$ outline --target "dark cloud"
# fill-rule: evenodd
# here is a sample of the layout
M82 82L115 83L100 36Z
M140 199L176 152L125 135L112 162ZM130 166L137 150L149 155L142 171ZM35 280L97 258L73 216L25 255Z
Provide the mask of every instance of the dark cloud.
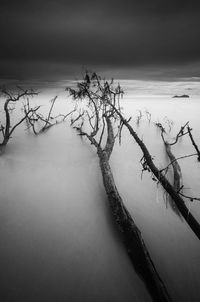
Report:
M2 1L0 13L1 40L0 55L0 76L23 76L34 74L45 74L45 69L52 72L56 69L56 75L62 66L72 71L72 66L87 66L102 67L114 69L118 68L137 68L147 66L174 66L198 63L200 59L200 46L198 42L200 34L200 1L184 1L144 0L120 1L112 0L92 1L60 0L33 1L29 0L19 1L6 1ZM49 65L55 67L43 68Z

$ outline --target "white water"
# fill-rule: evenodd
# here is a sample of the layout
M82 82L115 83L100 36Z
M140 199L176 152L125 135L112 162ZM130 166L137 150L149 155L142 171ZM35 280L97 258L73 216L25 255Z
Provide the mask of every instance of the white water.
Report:
M51 301L146 301L151 301L143 284L134 271L112 223L95 152L91 145L77 136L74 130L69 127L68 122L54 127L44 134L36 136L24 131L23 125L18 129L9 143L5 153L0 159L0 220L1 224L0 251L1 270L3 278L1 294L6 295L2 301ZM139 148L124 128L121 147L116 144L111 160L117 186L126 204L142 233L154 262L174 301L200 301L199 283L200 271L200 246L199 241L184 221L180 218L163 197L163 191L151 179L151 175L146 173L141 180L141 166L139 162L142 156ZM189 120L197 143L200 145L199 98L195 97L188 99L173 99L169 96L143 97L134 97L128 95L122 102L125 114L133 117L132 123L148 147L158 166L164 167L167 162L159 132L153 124L149 125L144 115L138 130L134 121L140 109L148 109L152 114L152 121L161 121L166 116L175 122L171 135L175 134L179 127ZM185 187L191 187L185 193L199 196L200 166L195 157L180 161ZM194 152L189 139L183 137L181 142L173 149L177 157ZM186 202L200 222L200 205L198 201L192 203ZM65 100L57 101L56 113L69 110ZM46 91L36 102L44 104L44 112L49 105L47 101L50 97Z

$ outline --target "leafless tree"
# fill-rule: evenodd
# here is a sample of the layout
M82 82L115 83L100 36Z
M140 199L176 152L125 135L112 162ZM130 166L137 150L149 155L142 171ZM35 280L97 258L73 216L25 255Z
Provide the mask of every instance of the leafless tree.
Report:
M174 187L168 180L163 172L163 170L158 169L154 163L153 158L144 142L140 139L138 135L134 130L132 126L129 121L130 119L127 120L119 110L113 104L108 101L110 105L114 110L117 114L121 121L126 126L130 133L130 134L136 142L140 148L143 153L143 155L142 160L145 165L146 170L151 172L154 176L154 179L158 179L157 180L174 201L177 207L187 223L199 239L200 239L200 225L199 223L187 207L184 200L181 196L179 190L177 191ZM184 129L182 127L174 140L173 145L181 136L185 135Z
M81 137L86 137L95 148L98 156L104 185L107 195L113 218L121 233L123 240L136 271L144 281L154 301L171 301L171 300L164 284L160 277L150 256L141 234L133 219L127 209L116 187L109 160L113 150L116 138L116 134L120 135L121 129L126 123L125 119L121 119L122 115L120 105L120 96L124 93L119 85L115 86L113 80L109 82L101 78L95 73L92 74L86 73L84 80L77 83L77 88L67 88L67 90L79 104L80 108L73 120L72 125L78 132Z
M67 117L77 110L75 108L70 112L64 115L65 114L60 114L56 116L52 116L52 111L54 107L55 103L57 99L57 95L50 101L51 105L49 110L46 116L45 116L37 110L41 107L39 106L36 110L30 106L29 100L28 99L24 105L24 111L26 118L27 124L27 128L30 129L30 127L35 135L36 135L44 132L48 130L53 126L65 121ZM27 112L31 112L31 114L27 114Z
M35 95L37 95L37 93L32 90L25 90L20 87L18 87L18 92L14 94L5 89L1 89L2 96L6 98L3 108L4 115L2 119L3 120L5 120L5 122L1 122L0 125L0 131L2 134L2 141L0 144L0 154L4 151L6 146L8 142L11 138L13 133L18 126L25 120L30 116L33 114L33 109L31 109L27 110L25 114L16 124L12 125L11 120L11 112L13 112L15 108L16 103L23 99L26 99ZM34 110L36 113L39 108L40 107L36 107Z
M166 168L162 169L162 172L165 171L167 172L170 165L172 165L173 170L174 186L175 191L180 195L188 199L190 199L190 201L198 200L199 202L200 198L189 196L183 193L182 191L184 188L182 176L181 168L178 161L180 159L187 158L193 156L198 156L199 159L198 147L195 142L191 133L191 129L192 130L189 126L189 122L188 122L184 124L186 125L181 126L181 127L175 138L171 143L166 140L164 136L164 133L161 127L161 136L164 143L166 152L170 160L170 163ZM172 146L178 143L179 139L188 134L197 152L198 153L186 155L179 158L176 158L171 150L171 146Z

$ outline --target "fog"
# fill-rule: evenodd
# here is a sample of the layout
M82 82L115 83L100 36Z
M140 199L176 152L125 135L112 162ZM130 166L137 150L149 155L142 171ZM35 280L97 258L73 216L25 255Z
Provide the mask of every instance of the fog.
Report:
M113 223L103 185L95 149L84 139L80 138L68 121L55 126L45 133L37 136L28 131L25 124L19 127L8 144L6 151L0 158L0 190L1 194L0 213L1 220L0 258L3 281L2 286L2 301L38 301L111 301L152 301L143 283L135 273ZM124 128L122 135L122 145L116 144L111 159L111 164L118 189L127 207L141 231L154 262L174 301L200 301L199 281L200 271L200 248L199 241L183 219L179 216L160 186L153 181L150 173L143 173L141 178L142 167L140 161L142 154L139 148ZM199 97L193 95L188 99L172 99L170 95L134 96L127 81L127 93L121 101L125 116L132 116L132 124L148 147L157 165L161 168L168 164L160 134L153 122L165 122L166 117L174 122L170 135L173 137L185 122L189 121L196 141L200 146L200 135L199 112L200 106ZM195 156L180 161L187 194L199 195L200 167ZM44 113L49 106L49 101L58 91L54 88L43 92L31 102L43 105L41 109ZM173 149L177 157L195 152L188 138L184 137ZM70 103L65 93L60 93L53 113L67 113L70 109ZM185 201L192 212L200 222L200 205L198 201ZM143 111L143 115L139 125L135 124L139 110ZM150 125L145 115L145 109L152 113ZM20 114L18 109L15 113Z

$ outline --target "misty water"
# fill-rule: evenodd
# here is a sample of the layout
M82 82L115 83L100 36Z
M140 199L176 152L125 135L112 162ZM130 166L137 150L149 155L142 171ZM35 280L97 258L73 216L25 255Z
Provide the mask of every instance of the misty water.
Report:
M55 126L45 133L37 136L26 130L25 124L17 129L9 143L5 153L0 158L0 257L2 280L1 301L39 302L78 301L116 302L125 301L152 301L143 283L134 271L111 217L98 163L98 159L94 149L86 140L79 137L68 121ZM174 301L200 301L200 242L174 207L160 186L152 180L150 172L141 174L142 168L140 162L142 155L140 149L124 128L122 135L122 145L116 143L111 159L111 163L117 187L125 203L141 232L157 269ZM128 90L121 102L126 117L132 116L132 124L149 149L158 167L164 168L168 163L159 130L155 126L154 122L161 122L167 129L169 120L174 122L170 135L173 138L182 125L189 121L196 141L200 146L200 124L199 120L200 98L192 95L189 99L173 99L170 94L157 95L134 95L130 87L130 83L126 82ZM195 156L180 160L186 194L200 197L200 166ZM42 105L41 110L47 111L50 105L49 101L57 92L59 96L53 114L67 113L71 107L69 98L62 90L54 88L43 92L31 101ZM196 153L189 139L186 135L173 149L175 157ZM187 205L196 218L200 221L200 202L186 200ZM142 110L142 118L138 126L136 122L140 110ZM151 112L151 123L148 122L145 111ZM17 119L13 112L12 118Z

